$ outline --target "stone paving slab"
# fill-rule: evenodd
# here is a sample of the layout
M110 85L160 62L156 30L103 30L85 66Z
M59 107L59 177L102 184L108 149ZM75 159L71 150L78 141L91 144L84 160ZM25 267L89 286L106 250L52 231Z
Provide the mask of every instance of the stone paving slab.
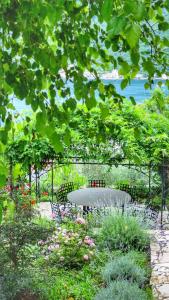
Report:
M153 292L155 299L160 300L169 300L169 230L162 230L158 229L160 230L155 230L151 231L151 265L152 269L151 282L150 282L152 286Z

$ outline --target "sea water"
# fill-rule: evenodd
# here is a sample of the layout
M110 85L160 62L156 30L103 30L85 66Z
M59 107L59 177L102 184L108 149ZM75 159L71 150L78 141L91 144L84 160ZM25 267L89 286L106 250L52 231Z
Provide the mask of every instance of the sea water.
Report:
M145 99L147 99L151 97L153 91L158 85L158 79L154 80L154 83L151 89L145 89L144 84L145 86L146 80L147 79L136 79L132 80L130 85L128 85L123 91L120 86L121 82L121 80L106 79L102 81L106 84L108 84L113 83L118 93L124 96L129 99L130 96L134 97L137 103L143 103ZM14 106L15 106L17 111L21 111L31 107L26 106L24 101L21 101L17 99L14 99L13 102ZM165 80L160 80L162 83L162 91L163 89L166 94L169 94L169 90L168 92L166 85L165 87Z

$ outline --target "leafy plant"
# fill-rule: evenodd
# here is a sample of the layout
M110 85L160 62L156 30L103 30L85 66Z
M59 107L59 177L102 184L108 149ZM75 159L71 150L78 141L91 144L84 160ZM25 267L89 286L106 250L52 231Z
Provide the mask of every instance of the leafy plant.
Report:
M108 287L103 289L96 295L94 299L97 300L137 300L147 300L147 296L145 292L139 288L137 284L128 282L129 281L113 281Z
M159 196L155 196L155 197L151 199L148 205L149 207L155 210L159 211L161 209L162 201L161 197Z
M126 280L132 283L134 282L138 284L141 288L146 281L145 270L137 266L133 259L128 257L128 255L125 256L121 256L117 258L114 259L106 264L102 272L103 278L105 282L109 283L115 280Z
M8 220L0 225L0 237L1 243L0 245L1 251L7 258L5 267L11 266L18 269L18 266L24 264L25 262L23 255L23 250L26 246L31 249L31 245L37 245L38 240L45 239L53 232L54 228L52 225L49 229L45 226L36 224L33 220L29 220L23 216L18 215L15 212L15 218L11 220Z
M149 244L149 239L148 235L140 226L136 218L119 214L113 214L107 217L106 217L103 223L103 224L100 235L100 242L101 246L106 247L111 250L113 250L118 249L123 251L124 252L128 251L132 249L138 250L142 250L147 248Z
M133 251L134 250L130 251L126 254L126 256L128 259L132 259L136 265L137 265L141 268L145 270L146 273L146 277L149 277L151 273L150 260L150 253L146 251L147 252Z

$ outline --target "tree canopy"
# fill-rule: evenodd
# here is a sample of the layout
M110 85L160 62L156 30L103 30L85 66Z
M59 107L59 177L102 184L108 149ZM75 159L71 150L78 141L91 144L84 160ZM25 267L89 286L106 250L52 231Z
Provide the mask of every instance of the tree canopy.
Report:
M61 127L58 118L53 118L53 122L57 132L61 137L61 143L62 147L58 149L58 144L48 139L44 139L43 131L37 130L36 118L30 121L29 132L26 137L24 133L25 120L22 124L22 134L20 130L21 123L18 124L19 132L16 127L14 139L7 149L8 157L12 159L14 163L17 162L24 164L28 168L29 164L39 165L46 158L52 159L53 157L68 158L68 162L73 157L80 157L84 162L93 160L97 162L117 164L125 160L139 165L152 163L157 164L161 164L163 157L169 157L169 135L168 104L169 100L160 90L156 90L151 98L143 104L134 105L125 99L121 108L112 100L105 102L104 105L99 104L94 108L88 111L84 104L78 104L74 112L70 115L71 119L71 131L67 134L65 130L65 125Z
M169 66L168 54L169 38L168 34L169 26L168 18L169 8L169 0L144 0L140 1L120 0L113 1L109 0L60 0L56 1L22 0L3 0L0 4L0 83L0 118L1 122L0 137L0 151L3 152L3 145L7 144L9 131L14 130L13 105L16 98L31 106L32 110L36 113L35 130L47 138L57 153L63 152L65 143L68 147L73 136L76 137L75 131L77 111L88 126L85 134L92 135L96 129L97 135L96 142L105 144L105 137L115 137L119 140L123 140L123 151L129 154L131 150L129 145L133 145L133 155L137 153L140 149L135 142L137 135L141 142L141 135L147 127L143 120L136 121L138 112L132 106L135 115L134 128L132 122L125 113L124 97L118 94L113 83L105 84L100 78L99 73L111 69L117 69L119 74L124 76L120 86L124 89L139 72L143 72L148 77L144 88L150 88L155 76L160 77L164 74L169 75ZM31 117L25 117L24 134L29 134ZM1 174L4 179L6 172L3 160L1 160ZM80 102L85 108L80 112L78 106ZM127 138L128 132L133 133L133 137ZM95 108L99 110L100 114L95 113ZM96 118L89 119L92 113ZM169 80L166 80L166 85L169 86ZM131 96L131 102L135 104L134 100ZM98 123L95 130L93 124ZM131 125L125 125L128 120ZM110 114L115 110L115 115ZM90 73L90 78L86 75Z
M113 84L104 85L98 76L98 71L104 71L110 66L114 69L118 69L123 78L121 85L123 89L137 73L143 70L147 74L148 80L146 84L146 88L151 86L154 76L160 77L163 73L168 74L168 52L169 38L165 33L169 28L169 24L167 19L169 7L168 1L146 0L138 1L122 0L100 0L96 1L64 0L52 1L24 0L3 0L0 5L0 41L1 45L0 54L1 60L0 77L1 81L0 98L1 104L0 117L5 126L0 132L1 143L7 143L7 134L12 125L11 108L12 99L19 99L31 105L33 112L38 110L37 119L38 125L49 138L60 145L60 137L55 131L52 121L54 116L71 128L71 121L69 115L69 110L74 110L78 101L84 102L88 110L95 106L98 100L103 101L111 98L116 102L122 102L123 97L118 95ZM86 70L94 77L90 81L85 75ZM58 109L58 101L62 101L64 110ZM130 57L129 61L125 60L125 52ZM73 93L69 88L72 83Z

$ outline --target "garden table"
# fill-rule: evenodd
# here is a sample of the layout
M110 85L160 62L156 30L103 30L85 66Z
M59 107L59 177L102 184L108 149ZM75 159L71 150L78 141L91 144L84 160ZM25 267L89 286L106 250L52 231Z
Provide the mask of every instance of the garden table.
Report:
M110 206L117 207L124 207L124 205L130 202L131 198L131 196L127 193L123 191L109 188L86 188L82 189L79 189L68 193L68 200L72 203L77 205L78 206L99 208L104 207L112 207Z

